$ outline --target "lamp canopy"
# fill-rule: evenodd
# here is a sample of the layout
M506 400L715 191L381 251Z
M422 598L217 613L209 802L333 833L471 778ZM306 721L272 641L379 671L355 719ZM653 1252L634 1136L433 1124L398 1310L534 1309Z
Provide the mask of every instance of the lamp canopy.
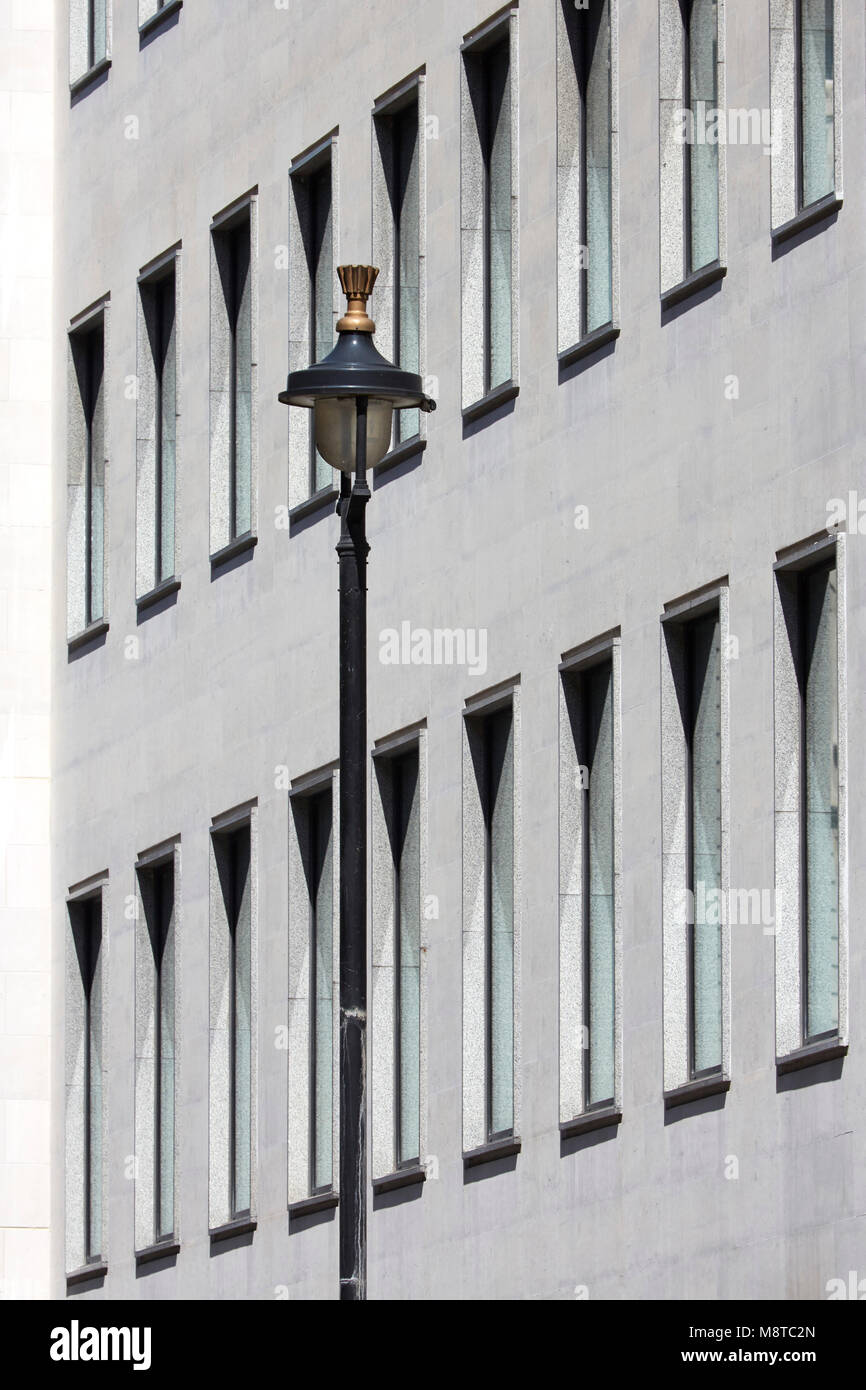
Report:
M329 398L355 399L362 397L388 404L392 409L418 408L427 413L435 409L435 401L425 395L420 375L402 370L381 355L371 339L376 327L367 314L366 305L379 272L375 267L352 265L338 267L338 275L347 300L347 311L337 324L338 340L331 352L319 362L288 374L286 390L278 396L282 403L312 409L317 402Z

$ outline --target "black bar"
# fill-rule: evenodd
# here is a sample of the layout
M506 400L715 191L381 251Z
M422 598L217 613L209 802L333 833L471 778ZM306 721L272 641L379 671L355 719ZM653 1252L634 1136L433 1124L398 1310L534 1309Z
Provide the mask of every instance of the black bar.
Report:
M366 1024L367 988L366 893L366 569L368 550L365 531L365 509L371 495L366 481L367 397L357 398L356 473L351 491L343 487L340 506L341 532L338 547L340 590L340 1207L340 1296L343 1301L366 1301Z
M842 1378L862 1351L862 1308L857 1299L857 1281L841 1271L830 1298L822 1297L824 1289L810 1283L808 1296L793 1307L789 1300L748 1301L740 1296L719 1303L638 1300L626 1304L627 1335L623 1335L623 1304L616 1300L592 1301L592 1330L615 1350L616 1363L627 1373L644 1374L649 1352L663 1375L712 1355L734 1369L741 1358L779 1354L774 1370L788 1368L780 1359L784 1354L811 1357L823 1380ZM36 1348L30 1360L47 1364L49 1348L62 1353L61 1328L70 1342L76 1350L85 1327L123 1327L131 1321L142 1330L132 1339L133 1357L144 1357L154 1376L169 1379L190 1352L190 1304L180 1299L148 1299L133 1307L128 1301L88 1299L85 1305L20 1300L14 1307L14 1327L24 1346ZM286 1354L286 1311L281 1299L236 1300L230 1309L231 1335L226 1335L227 1313L220 1299L197 1303L194 1311L196 1334L195 1369L199 1382L206 1375L250 1380L250 1347L255 1347L260 1361ZM137 1363L97 1366L82 1360L57 1366L59 1381L99 1377L102 1369L117 1382ZM306 1327L331 1331L326 1307L304 1313ZM552 1296L552 1281L540 1276L529 1294ZM445 1345L438 1345L430 1362L438 1372L445 1371ZM762 1368L768 1372L766 1383L772 1384L771 1365L756 1368L755 1384ZM785 1286L782 1277L774 1281L777 1290Z

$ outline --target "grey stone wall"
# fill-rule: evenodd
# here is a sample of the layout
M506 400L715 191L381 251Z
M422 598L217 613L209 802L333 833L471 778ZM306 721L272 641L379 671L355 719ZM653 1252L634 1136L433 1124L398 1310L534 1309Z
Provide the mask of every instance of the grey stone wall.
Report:
M287 7L197 2L141 49L134 18L115 5L110 74L70 107L67 32L58 33L56 307L53 901L55 961L63 958L67 889L108 867L108 1277L81 1297L329 1298L337 1293L337 1226L333 1211L289 1225L286 1207L287 1055L273 1040L288 1018L288 785L337 754L337 523L331 505L287 530L289 419L277 400L289 358L289 167L293 156L339 126L339 244L344 261L365 261L371 250L371 109L376 96L426 64L427 366L439 395L422 462L383 474L370 505L370 743L427 719L427 885L440 907L427 929L427 1182L369 1205L370 1297L720 1298L823 1297L828 1279L866 1272L866 1172L862 1160L866 1065L856 1038L866 967L852 909L851 1050L845 1060L780 1081L775 1069L774 938L753 926L731 931L729 1093L664 1112L660 620L666 605L728 575L730 632L740 643L729 670L731 885L761 888L774 885L773 568L778 552L823 530L830 498L845 498L861 479L866 318L864 11L846 6L842 53L846 202L836 216L772 254L770 160L759 144L730 149L727 161L727 278L665 315L660 311L658 5L620 0L619 21L620 339L593 357L557 372L557 143L555 3L521 5L519 56L519 397L464 430L461 418L461 39L491 15L481 0L383 0L372 28L368 8L321 0ZM622 1122L616 1130L560 1143L558 1027L559 660L616 627L621 631L622 829ZM463 1176L461 716L467 699L520 678L519 1071L521 1153ZM256 797L258 812L258 1095L256 1233L212 1253L208 1235L208 877L212 818ZM125 1160L134 1152L134 924L124 913L140 851L179 834L183 859L177 1197L184 1224L177 1262L136 1279L133 1187ZM213 577L209 560L209 245L211 216L258 188L258 546ZM183 241L178 514L179 594L138 621L135 606L136 408L125 387L136 368L136 275L156 254ZM106 386L111 523L107 544L111 626L103 642L67 657L65 619L65 335L72 316L111 292L111 364ZM727 0L725 71L730 106L770 106L770 25L767 5ZM487 630L488 669L380 664L379 632L411 625ZM866 541L852 534L846 553L850 747L860 747L866 724ZM853 910L866 866L866 805L853 782L848 813L848 886ZM62 1051L55 1047L54 1224L63 1229ZM53 1293L65 1293L62 1240L53 1258ZM54 993L54 1034L63 1037L62 970Z

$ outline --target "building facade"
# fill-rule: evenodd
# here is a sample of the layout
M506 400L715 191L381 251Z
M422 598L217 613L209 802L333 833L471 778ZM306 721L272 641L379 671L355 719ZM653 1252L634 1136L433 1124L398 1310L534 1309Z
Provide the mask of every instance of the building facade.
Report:
M865 1064L859 1034L866 968L855 908L866 848L866 805L847 769L866 725L865 567L858 494L866 422L857 374L866 354L864 12L841 1L524 0L497 12L476 0L361 6L326 0L234 6L203 0L129 4L57 5L52 677L52 1296L83 1298L322 1298L337 1296L337 643L335 487L303 413L277 404L286 373L330 349L341 304L336 265L369 261L381 269L370 307L380 349L423 377L439 408L428 420L404 413L374 479L369 525L370 1078L369 1293L370 1298L819 1299L866 1265Z
M51 1127L51 907L49 855L52 533L52 305L54 41L53 4L44 2L0 6L0 498L0 641L3 675L0 684L0 1298L44 1298L50 1289Z

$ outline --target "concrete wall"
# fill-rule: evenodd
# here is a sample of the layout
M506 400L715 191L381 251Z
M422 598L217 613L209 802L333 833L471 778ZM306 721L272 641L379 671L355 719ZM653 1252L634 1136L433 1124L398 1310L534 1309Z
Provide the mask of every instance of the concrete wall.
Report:
M328 0L237 6L199 0L142 50L127 6L116 5L110 74L70 109L65 32L58 34L56 362L63 363L68 320L110 291L112 348L107 386L109 631L103 644L68 657L63 616L66 401L55 403L55 777L52 886L55 955L62 959L68 887L109 868L107 1278L84 1297L331 1298L337 1289L337 1228L333 1212L289 1226L286 1209L287 1057L273 1039L287 1019L288 797L275 768L300 776L337 756L337 519L327 510L291 532L275 524L288 493L288 414L276 401L287 367L289 163L339 125L341 258L364 262L371 247L371 108L377 96L426 63L428 369L439 381L423 462L381 479L370 508L370 742L426 717L429 811L427 880L441 913L428 927L427 1137L435 1179L370 1204L370 1297L689 1298L824 1297L828 1279L866 1272L866 1171L862 1159L866 1074L860 1026L866 975L855 910L866 865L866 805L855 777L850 802L851 1051L841 1064L777 1082L774 1041L774 940L759 927L736 927L731 946L731 1092L666 1114L663 1102L659 622L664 605L728 575L731 633L740 643L730 671L730 883L768 889L773 881L773 564L777 551L821 531L831 500L862 480L866 338L864 13L846 6L844 132L846 201L836 220L772 256L769 158L758 145L728 151L728 278L663 318L659 307L658 6L639 0L619 3L621 335L614 347L557 375L556 5L530 0L519 13L520 394L513 405L463 431L461 418L460 39L490 15L484 0L382 0L371 27L369 7ZM560 1146L558 1127L558 664L563 653L621 627L623 871L622 1125ZM520 675L521 1154L464 1176L461 1145L461 715L466 698ZM259 822L258 1227L251 1240L211 1249L208 1237L208 831L213 817L255 796ZM177 834L183 859L178 1201L181 1248L175 1264L137 1279L134 1257L133 924L126 913L137 853ZM256 185L259 217L258 543L251 556L211 578L208 517L209 221ZM183 239L177 601L137 622L135 603L135 464L136 278L141 266ZM377 634L408 620L415 627L486 628L489 670L380 665ZM768 6L728 0L727 102L761 108L769 104ZM848 549L849 732L855 750L866 734L866 541L852 535ZM54 1214L62 1230L63 1169L53 1173ZM61 1244L51 1265L54 1294L65 1293ZM62 1106L62 1048L54 1048L54 1098ZM63 1036L63 994L54 992L53 1029ZM576 507L589 508L589 528L575 528Z
M51 535L51 340L53 147L53 5L51 0L10 0L0 6L0 1298L47 1297L49 1287L50 1037L49 748Z

